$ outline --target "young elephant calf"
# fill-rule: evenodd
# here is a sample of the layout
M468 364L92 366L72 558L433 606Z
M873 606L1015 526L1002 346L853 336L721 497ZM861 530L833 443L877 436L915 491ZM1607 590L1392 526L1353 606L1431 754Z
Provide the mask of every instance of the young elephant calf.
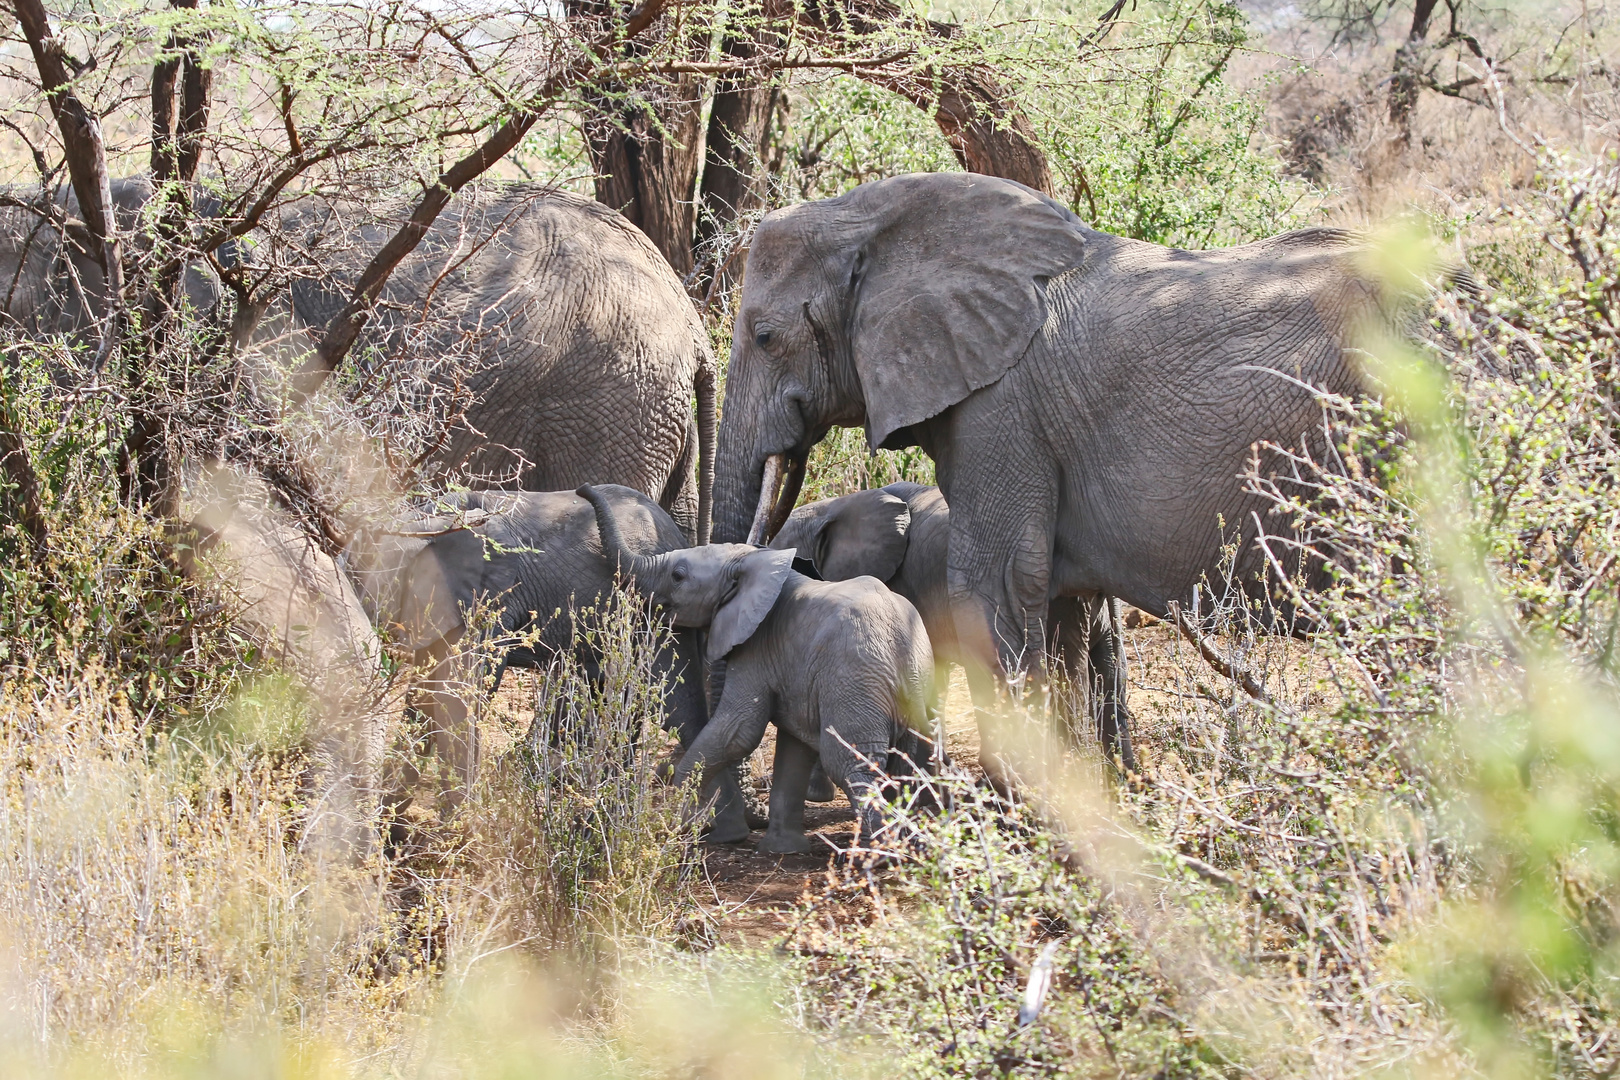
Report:
M677 627L707 627L707 660L726 660L725 685L711 720L684 755L676 773L678 782L702 768L707 792L725 768L742 760L759 745L768 723L776 723L778 737L770 800L769 827L760 850L784 853L810 850L803 826L803 802L816 756L857 807L863 794L876 789L892 746L916 746L910 732L926 730L928 704L933 698L932 650L921 619L912 605L871 577L821 583L791 570L793 553L727 543L640 557L624 548L613 507L588 485L577 491L595 507L605 551L619 552L620 563L641 588L670 612ZM881 823L877 809L869 806L861 812L860 843L870 843Z

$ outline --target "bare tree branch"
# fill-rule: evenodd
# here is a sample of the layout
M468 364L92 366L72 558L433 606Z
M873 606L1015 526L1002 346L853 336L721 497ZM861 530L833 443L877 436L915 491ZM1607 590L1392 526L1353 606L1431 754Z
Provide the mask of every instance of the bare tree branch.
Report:
M427 190L405 223L364 268L348 302L324 327L315 354L298 373L293 386L293 403L300 403L317 390L351 351L393 271L417 246L453 196L511 152L556 99L583 81L591 73L595 59L611 55L623 42L642 33L658 19L667 0L646 0L627 17L623 25L595 41L588 54L567 64L547 80L531 100L533 104L509 117L488 140L457 162Z
M96 363L98 372L105 366L114 349L123 289L123 269L113 213L110 179L99 118L73 92L68 60L60 42L52 34L42 0L13 0L14 9L31 49L46 97L61 133L70 179L96 256L102 265L109 306Z

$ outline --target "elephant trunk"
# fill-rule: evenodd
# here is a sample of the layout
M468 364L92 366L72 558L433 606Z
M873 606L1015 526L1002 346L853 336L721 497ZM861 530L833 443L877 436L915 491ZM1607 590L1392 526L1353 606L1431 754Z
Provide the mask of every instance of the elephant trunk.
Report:
M700 546L709 543L713 522L713 499L715 478L716 428L717 412L716 408L717 380L712 355L704 353L709 366L700 367L695 380L695 392L697 400L697 421L699 437L699 458L697 542Z
M743 543L749 531L752 515L759 495L761 462L755 450L759 408L748 393L747 376L734 365L727 387L725 404L719 425L714 490L714 516L711 543Z
M575 493L590 502L595 511L604 553L610 558L616 559L621 572L646 582L656 561L654 557L636 555L627 549L611 508L604 497L590 485L581 485Z

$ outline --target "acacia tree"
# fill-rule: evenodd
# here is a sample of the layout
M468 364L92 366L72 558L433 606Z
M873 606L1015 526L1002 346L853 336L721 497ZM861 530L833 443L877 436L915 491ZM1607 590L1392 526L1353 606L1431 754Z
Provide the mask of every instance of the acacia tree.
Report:
M1440 59L1447 50L1464 50L1488 67L1495 66L1476 37L1460 26L1466 0L1412 0L1410 22L1400 18L1404 12L1404 0L1327 0L1316 7L1316 16L1333 27L1335 41L1374 37L1386 21L1397 18L1406 28L1394 55L1387 93L1387 116L1395 128L1397 141L1403 146L1410 144L1412 115L1422 90L1482 103L1472 92L1482 81L1482 75L1460 72L1447 80L1440 75ZM1448 25L1438 38L1429 40L1440 7L1444 6Z
M1013 179L1050 194L1053 175L1029 123L987 62L963 41L961 27L911 15L891 0L765 0L727 7L710 84L690 73L612 89L587 116L583 127L595 168L597 199L621 211L644 230L697 295L706 297L729 253L719 241L739 219L760 207L764 192L760 175L782 71L800 66L806 49L857 77L892 91L932 116L964 169ZM678 23L668 32L687 37L676 46L691 57L706 51L710 36ZM575 19L599 19L604 8L600 0L574 0L569 9ZM705 96L712 103L706 130L700 123ZM1120 15L1122 3L1103 14L1104 25ZM624 46L631 53L649 48L644 41ZM839 56L859 60L840 66Z
M11 0L34 67L6 73L48 101L55 126L30 138L42 181L35 195L4 200L75 259L89 259L101 278L94 358L77 377L116 397L123 430L118 471L127 500L166 517L177 509L176 462L188 452L242 456L274 484L333 550L345 539L305 462L289 449L278 424L342 367L363 337L389 280L456 195L500 165L544 120L559 114L588 116L595 156L621 164L601 171L604 200L624 204L682 272L692 270L694 246L712 242L760 201L759 160L776 81L785 70L842 71L884 85L933 112L964 164L1050 187L1045 161L1018 112L1003 102L992 75L955 45L955 29L905 15L886 0L851 0L839 7L713 5L706 0L645 0L637 6L576 6L565 19L544 11L491 17L485 9L432 4L212 7L195 0L126 0L125 6L76 8L54 19L41 0ZM393 226L366 230L373 251L344 253L354 272L347 302L313 338L278 398L242 369L241 346L259 318L295 277L334 277L329 255L297 235L278 235L289 205L332 196L383 221L399 206ZM154 193L123 222L113 212L112 162L127 162L133 146L105 138L104 124L126 122L136 102L150 103L144 161ZM0 452L9 489L21 498L41 487L28 481L28 448L14 437ZM196 311L185 298L187 277L204 269L225 289L218 310ZM65 174L74 197L63 201L56 181ZM707 133L701 107L712 97Z

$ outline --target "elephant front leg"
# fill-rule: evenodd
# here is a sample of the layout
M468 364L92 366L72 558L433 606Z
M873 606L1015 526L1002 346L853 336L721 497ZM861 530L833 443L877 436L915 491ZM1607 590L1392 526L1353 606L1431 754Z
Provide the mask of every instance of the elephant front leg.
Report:
M810 852L811 846L804 829L804 805L813 769L819 760L816 751L778 727L770 795L769 823L766 834L759 846L761 852L784 854Z
M714 805L716 816L707 838L714 843L734 843L747 838L749 830L734 766L746 758L760 743L771 714L773 698L768 688L754 686L756 680L743 673L733 671L713 717L692 742L676 770L675 782L684 784L692 774L700 771L704 778L700 806Z
M427 720L433 749L439 764L440 784L439 805L442 816L448 817L463 803L476 781L479 762L479 744L476 719L467 702L474 691L471 680L476 663L459 648L460 633L451 638L441 639L418 657L419 663L432 666L419 685L419 710Z
M975 522L965 514L960 524L953 506L948 573L954 623L957 630L960 654L972 696L980 737L980 763L991 783L1005 792L1011 784L1027 733L1022 730L1027 712L1042 710L1045 688L1041 670L1045 659L1047 599L1051 568L1051 511L1032 507L1015 529L998 520L977 523L990 532L986 538L974 532Z

